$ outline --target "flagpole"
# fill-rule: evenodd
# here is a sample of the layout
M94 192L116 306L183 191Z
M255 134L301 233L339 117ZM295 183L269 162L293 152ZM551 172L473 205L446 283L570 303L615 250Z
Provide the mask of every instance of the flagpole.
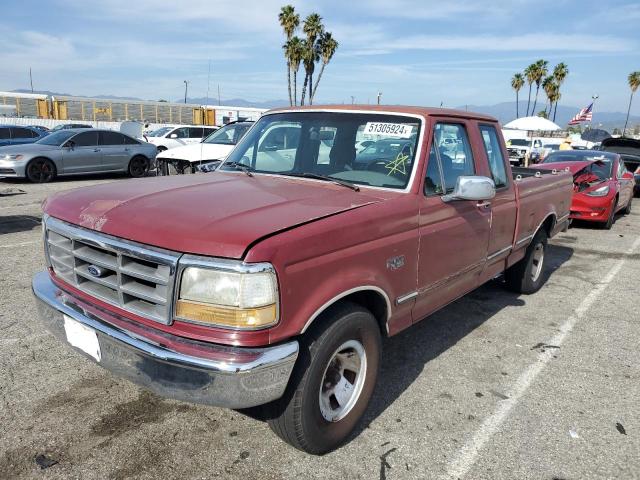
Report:
M593 96L592 94L592 103L591 116L592 114L591 122L592 124L593 122L593 116L595 108L596 101L599 97L599 95L598 94L594 94ZM589 129L590 127L591 129L591 124L590 125Z

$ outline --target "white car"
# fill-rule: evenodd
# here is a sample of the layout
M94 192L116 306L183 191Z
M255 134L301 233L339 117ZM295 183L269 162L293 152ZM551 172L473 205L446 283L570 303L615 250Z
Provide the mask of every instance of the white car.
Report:
M176 127L162 127L145 135L145 139L150 143L155 144L159 153L173 148L181 147L186 145L197 144L201 142L201 140L217 130L217 127L187 126L178 126Z
M219 129L205 138L200 142L174 148L157 153L157 159L158 175L195 173L199 165L223 161L247 131L254 123L249 121L242 121L228 124Z

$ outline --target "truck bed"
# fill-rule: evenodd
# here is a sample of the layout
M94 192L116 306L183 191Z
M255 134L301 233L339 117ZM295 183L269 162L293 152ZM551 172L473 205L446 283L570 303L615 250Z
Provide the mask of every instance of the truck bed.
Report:
M546 218L546 212L555 212L557 222L564 219L569 215L573 182L573 175L569 172L544 170L533 167L513 167L512 172L520 208L516 236L517 240L525 239L534 234Z

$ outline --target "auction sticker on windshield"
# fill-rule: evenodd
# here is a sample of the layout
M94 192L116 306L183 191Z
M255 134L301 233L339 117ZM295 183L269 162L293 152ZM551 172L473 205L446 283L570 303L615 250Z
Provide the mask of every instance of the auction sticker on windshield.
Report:
M368 122L365 126L363 134L382 135L389 137L404 138L409 138L413 132L413 126L399 123L373 122Z

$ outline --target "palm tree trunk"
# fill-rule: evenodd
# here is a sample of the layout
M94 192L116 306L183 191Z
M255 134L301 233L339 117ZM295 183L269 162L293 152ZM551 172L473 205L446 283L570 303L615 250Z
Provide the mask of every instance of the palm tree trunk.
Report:
M558 100L556 100L554 110L553 117L553 121L555 122L557 110L558 102Z
M531 97L532 84L529 84L529 89L528 100L526 116L529 116L530 101Z
M622 134L623 138L624 137L627 126L630 113L630 109L632 104L633 95L634 93L632 90L629 103L628 110L626 118L625 123Z
M516 90L516 118L519 118L519 92L520 91Z
M321 67L321 69L316 80L311 97L311 102L312 102L315 96L317 89L319 83L321 78L326 64L324 62Z
M288 92L290 104L291 107L293 104L292 96L291 81L291 65L289 61L287 61L287 68L288 88Z
M312 94L313 86L313 73L310 73L309 76L309 86L308 84L309 92L309 105L312 105L313 103L313 98Z
M297 71L294 71L293 76L293 106L297 106Z
M305 73L305 79L303 84L303 88L301 94L301 101L300 105L303 106L304 104L306 94L306 90L308 83L308 74Z
M536 92L535 98L533 106L531 113L532 116L536 115L535 114L535 109L536 107L539 90L539 87L537 87Z

